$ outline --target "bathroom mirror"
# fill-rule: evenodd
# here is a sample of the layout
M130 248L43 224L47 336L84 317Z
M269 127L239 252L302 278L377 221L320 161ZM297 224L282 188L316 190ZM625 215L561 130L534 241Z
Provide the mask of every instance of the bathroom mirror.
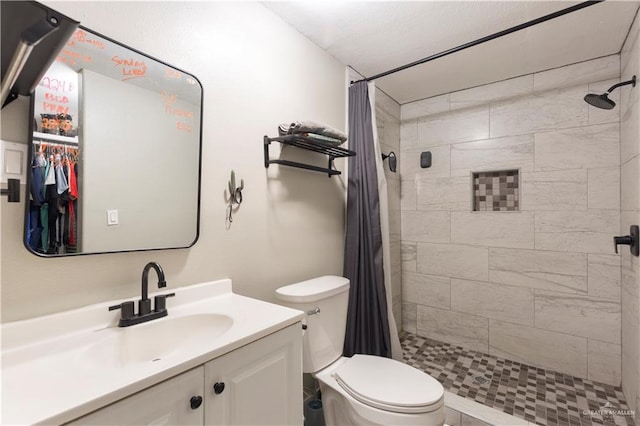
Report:
M56 256L189 247L197 241L199 228L199 207L201 139L202 86L194 76L83 27L78 27L40 82L31 98L31 135L27 202L24 237L26 246L32 253L42 256Z

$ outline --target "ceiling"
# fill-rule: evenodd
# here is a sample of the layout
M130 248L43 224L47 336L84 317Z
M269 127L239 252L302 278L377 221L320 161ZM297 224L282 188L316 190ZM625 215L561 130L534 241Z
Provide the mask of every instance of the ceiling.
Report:
M363 2L314 0L316 1L267 2L263 4L300 32L340 61L367 77L398 67L577 4L571 1L379 1ZM401 104L413 101L620 52L622 46L640 3L628 1L606 1L491 41L376 80L377 86Z

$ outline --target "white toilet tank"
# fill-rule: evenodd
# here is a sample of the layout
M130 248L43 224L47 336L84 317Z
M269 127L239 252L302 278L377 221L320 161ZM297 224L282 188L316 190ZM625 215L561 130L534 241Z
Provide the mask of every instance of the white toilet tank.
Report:
M327 275L283 287L276 290L276 295L283 305L306 312L306 324L307 328L303 336L303 372L308 373L316 373L342 356L345 333L349 292L349 279L339 276Z

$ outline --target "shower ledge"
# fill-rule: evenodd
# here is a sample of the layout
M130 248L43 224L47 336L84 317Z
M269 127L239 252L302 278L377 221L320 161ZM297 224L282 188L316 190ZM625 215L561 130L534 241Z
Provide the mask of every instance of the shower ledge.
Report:
M447 413L446 424L453 426L463 424L459 418L460 413L473 418L488 425L505 426L538 426L537 424L530 422L518 417L510 415L501 411L457 395L448 391L444 392L445 405Z

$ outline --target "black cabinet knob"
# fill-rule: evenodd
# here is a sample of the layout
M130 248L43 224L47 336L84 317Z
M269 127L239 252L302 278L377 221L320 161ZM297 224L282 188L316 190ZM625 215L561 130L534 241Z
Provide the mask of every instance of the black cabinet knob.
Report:
M191 409L196 409L200 407L203 401L203 398L200 396L192 396L190 400L190 405Z
M213 385L213 389L215 394L219 394L223 392L225 388L225 383L223 382L217 382Z

